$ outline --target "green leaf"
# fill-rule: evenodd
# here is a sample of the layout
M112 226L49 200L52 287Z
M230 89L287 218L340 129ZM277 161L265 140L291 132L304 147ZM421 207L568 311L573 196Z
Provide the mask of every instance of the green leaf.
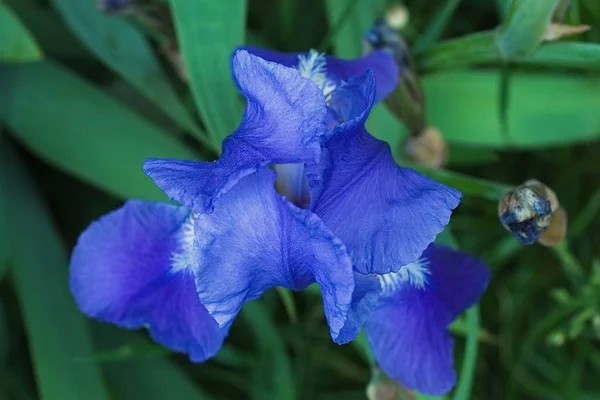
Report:
M284 287L278 286L276 290L281 300L288 315L291 324L297 324L298 320L297 311L295 300L291 290Z
M421 70L431 71L487 62L496 62L505 59L498 46L497 39L497 33L494 31L483 31L463 36L457 39L447 40L442 42L421 52L415 53L417 64Z
M498 41L503 53L508 57L519 54L527 54L533 52L541 42L547 27L551 20L552 15L560 0L513 0L509 7L505 20L500 30Z
M16 66L0 66L0 87L3 94L0 101L6 101L4 105L0 104L0 114L17 138L32 151L58 168L121 198L135 197L158 200L165 200L165 196L142 171L143 161L149 157L162 157L184 159L195 159L195 154L174 138L150 123L125 105L108 96L66 69L50 62Z
M429 47L438 41L446 27L450 22L454 13L462 0L446 0L443 5L441 5L433 19L427 26L421 35L418 37L413 46L413 51L418 51Z
M210 133L216 148L220 148L220 142L228 135L234 131L242 114L242 108L237 91L231 79L230 58L235 47L244 44L246 20L246 0L210 1L184 0L171 0L170 4L173 11L177 35L190 81L193 96L198 110Z
M361 47L363 34L384 11L385 1L381 0L326 0L325 4L330 27L329 37L325 41L332 40L334 47L334 51L337 56L350 59L359 57L361 53Z
M261 355L258 365L254 366L252 393L252 399L294 399L296 391L292 374L291 363L287 354L283 340L274 325L269 314L259 301L254 301L245 305L242 311L242 315L254 339L257 349L257 354Z
M127 20L104 14L98 10L94 1L67 0L53 0L57 9L73 32L96 56L131 84L175 121L184 129L195 134L198 139L205 140L205 135L195 123L183 104L169 83L167 78L145 37L141 32L130 24Z
M104 369L110 382L117 400L129 400L133 399L156 400L174 399L181 400L210 400L211 398L198 387L194 383L176 364L165 358L153 356L136 359L123 360L105 364ZM125 331L111 326L94 324L94 333L100 346L107 349L113 349L126 343L147 343L147 347L154 346L141 335L137 333Z
M463 71L434 74L426 76L423 80L426 93L428 118L432 125L437 126L449 142L458 143L463 145L493 148L538 148L566 145L585 142L600 137L600 97L598 93L600 86L600 78L596 76L576 76L561 74L531 74L516 72L510 74L508 83L507 134L503 134L499 113L500 105L499 93L500 71ZM461 101L447 101L450 97Z
M556 42L547 44L540 46L531 56L519 57L514 61L519 64L526 65L554 67L562 67L586 70L592 70L596 71L600 70L600 45L593 43L569 42Z
M541 45L531 53L521 55L504 53L498 35L494 30L466 35L457 39L445 41L424 51L417 53L417 62L420 68L429 72L440 70L480 64L491 64L498 65L513 64L521 66L552 68L569 68L579 70L591 70L596 71L600 69L600 45L592 43L566 42L554 42Z
M466 321L468 329L466 344L466 349L464 353L464 361L459 375L460 377L453 399L456 400L467 400L471 399L471 394L477 361L478 345L478 340L481 328L480 323L479 310L478 306L474 306L466 312Z
M510 186L500 183L486 180L447 170L433 169L406 163L401 160L397 159L400 164L413 169L439 182L455 188L459 190L466 196L471 196L490 200L497 201L502 197L505 191Z
M0 62L28 62L41 60L43 55L35 40L29 31L21 22L17 16L2 2L0 2Z
M35 38L47 58L55 57L73 60L89 60L91 56L76 37L75 38L64 24L61 18L50 8L36 0L3 0L19 17L23 23L27 26Z
M93 354L92 340L83 316L77 309L69 293L68 284L67 257L58 238L59 234L52 224L52 219L15 154L4 140L2 145L0 177L10 191L9 213L12 233L14 237L15 249L13 276L17 294L23 314L35 370L37 384L42 399L53 400L109 399L99 367L94 363L83 363L75 361Z

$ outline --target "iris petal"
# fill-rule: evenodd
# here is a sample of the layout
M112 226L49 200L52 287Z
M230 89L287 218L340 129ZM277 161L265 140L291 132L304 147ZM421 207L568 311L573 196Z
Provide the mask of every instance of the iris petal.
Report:
M196 283L199 296L202 302L221 327L227 327L245 302L257 298L270 288L278 285L299 291L315 281L320 284L324 300L325 314L329 323L332 337L336 338L345 321L354 287L351 262L344 246L313 213L297 208L273 190L275 173L266 167L243 180L224 197L212 214L201 214L196 221L198 259L202 267L198 271Z
M489 279L489 271L478 259L445 247L431 245L422 256L428 263L429 270L428 283L424 288L407 282L397 287L393 294L382 298L367 322L366 328L368 339L375 357L385 372L408 388L430 395L441 395L447 393L456 384L456 374L453 367L453 340L447 330L448 325L462 312L476 302L485 290Z
M376 102L385 99L394 89L398 85L399 68L392 54L384 50L377 50L358 59L348 60L342 59L332 56L326 56L327 66L327 76L338 85L342 81L346 81L353 77L364 74L367 70L372 69L375 75L376 81ZM250 53L269 61L275 62L282 65L290 67L294 67L298 65L298 56L304 53L285 53L254 47L243 47Z
M334 341L339 344L344 344L354 340L361 330L371 312L376 306L380 297L381 289L380 283L377 275L364 275L355 273L355 288L352 296L352 300L345 323L338 336Z
M170 197L199 212L212 212L214 201L228 191L242 178L269 164L317 163L320 152L320 138L326 131L325 121L327 112L323 93L310 81L302 77L298 71L261 59L241 50L234 55L232 62L234 77L240 90L247 100L247 107L240 127L223 141L223 155L215 162L202 162L150 159L144 164L144 170Z
M121 208L92 223L80 237L72 255L70 270L70 287L79 307L86 315L130 329L147 327L154 340L171 349L189 354L191 361L202 361L214 355L220 348L227 331L218 327L198 298L192 271L173 261L193 256L188 245L194 243L187 238L190 209L165 204L140 201L129 201Z
M452 211L460 201L460 193L406 168L399 167L394 161L388 144L373 137L365 129L364 124L374 100L372 94L374 84L372 74L368 74L349 80L344 87L343 102L339 99L337 109L346 114L345 121L335 128L332 137L323 150L320 164L306 168L311 192L311 208L345 244L351 253L356 271L363 274L392 272L417 259L448 222ZM336 105L336 98L332 96L332 106Z

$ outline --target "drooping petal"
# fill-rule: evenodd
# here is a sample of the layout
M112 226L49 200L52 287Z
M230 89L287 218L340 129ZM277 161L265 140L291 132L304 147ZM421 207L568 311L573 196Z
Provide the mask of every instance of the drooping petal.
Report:
M447 329L448 325L462 312L477 302L487 286L489 278L489 272L482 262L473 257L442 246L431 245L425 252L419 263L406 266L399 272L390 274L384 281L384 291L376 308L367 321L366 327L368 339L376 359L385 372L408 388L430 395L442 395L450 391L456 381L456 374L453 367L453 340Z
M269 164L317 163L320 153L320 137L326 133L326 108L324 95L311 81L302 77L297 70L266 61L242 50L235 53L232 61L234 77L240 90L247 100L247 107L240 126L235 132L224 140L222 157L215 162L202 162L150 159L144 164L144 170L170 197L199 212L212 212L214 201L228 191L242 178Z
M373 77L368 73L342 84L339 100L335 92L332 96L331 105L336 108L344 121L333 130L332 137L322 152L321 163L306 168L311 192L311 208L345 244L350 252L356 271L363 274L397 272L400 267L417 259L448 222L452 211L460 201L460 193L406 168L399 167L394 161L388 144L373 137L365 130L364 123L373 104Z
M380 297L381 291L381 286L377 275L365 275L355 273L355 288L352 297L352 301L347 316L346 320L335 342L339 344L344 344L354 340L361 330L372 311L376 306Z
M353 77L364 74L369 69L373 70L376 80L376 102L385 99L394 89L398 82L399 68L392 54L384 50L377 50L358 59L348 60L342 59L332 56L326 56L328 78L338 84L342 81L346 81ZM290 67L296 67L298 64L298 56L303 53L285 53L254 47L243 47L253 54L266 60L274 62Z
M189 209L166 204L141 201L129 201L121 208L92 223L81 235L72 255L70 267L70 282L71 290L80 309L89 316L130 329L147 327L153 339L165 346L176 351L187 353L192 361L202 361L214 355L220 348L227 331L218 326L201 303L196 292L194 276L190 265L193 261L193 224Z
M201 266L197 274L197 290L202 302L221 327L227 328L244 303L257 298L269 288L276 286L299 290L316 281L320 284L324 301L325 313L330 326L332 337L336 338L346 318L354 287L351 262L344 246L312 212L295 207L273 190L275 173L265 167L256 173L245 178L225 195L212 214L201 214L196 221L198 261Z

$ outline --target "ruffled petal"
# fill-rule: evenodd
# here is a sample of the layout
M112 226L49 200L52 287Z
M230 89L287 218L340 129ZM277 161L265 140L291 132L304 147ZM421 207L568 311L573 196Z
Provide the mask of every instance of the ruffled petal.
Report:
M275 172L264 167L256 173L244 179L225 195L212 214L201 214L196 221L198 261L201 266L197 274L196 287L202 302L221 327L227 327L245 302L257 298L270 288L278 285L299 291L315 281L320 284L324 302L325 314L329 322L332 338L336 338L346 318L350 304L354 286L351 262L343 244L331 233L318 217L309 211L297 208L273 190Z
M332 56L326 56L328 78L338 84L342 81L346 81L353 77L364 74L369 69L373 70L376 80L376 102L385 99L394 89L398 85L399 68L392 54L384 50L377 50L358 59L348 60L342 59ZM298 64L298 58L302 53L285 53L259 48L247 46L249 47L242 47L252 54L269 61L275 62L288 67L296 67Z
M247 107L240 126L235 132L224 140L222 157L215 162L202 162L150 159L144 164L144 170L168 196L199 212L212 212L214 201L228 191L242 178L269 164L315 163L320 159L320 137L326 133L326 118L327 112L324 95L311 81L302 77L298 71L262 59L240 49L234 56L232 61L234 77L240 90L247 100Z
M387 374L407 387L429 395L443 395L452 389L456 382L456 374L453 367L453 340L447 330L448 325L463 311L474 304L484 292L489 279L489 272L482 262L468 255L444 247L431 245L423 255L419 265L412 264L399 272L394 279L388 278L381 298L375 310L368 319L366 327L368 339L374 355L381 367Z
M80 309L89 316L130 329L147 327L154 340L175 351L187 353L192 361L202 361L214 355L221 346L227 331L218 326L201 303L196 292L194 276L190 264L193 260L193 240L189 236L191 230L189 209L166 204L140 201L129 201L121 208L92 223L81 235L72 255L70 267L70 282L71 290Z
M339 344L344 344L354 340L361 330L375 306L377 305L381 292L381 286L377 275L364 275L355 273L355 288L352 297L352 301L344 324L335 342Z
M373 104L373 78L368 74L352 79L342 86L344 92L338 101L334 95L331 101L345 121L336 127L331 138L322 152L321 163L306 168L311 192L311 208L345 244L351 254L356 271L365 274L382 274L399 270L401 266L416 260L448 222L452 211L459 203L461 196L459 192L406 168L399 167L394 161L388 144L373 137L365 130L364 123Z

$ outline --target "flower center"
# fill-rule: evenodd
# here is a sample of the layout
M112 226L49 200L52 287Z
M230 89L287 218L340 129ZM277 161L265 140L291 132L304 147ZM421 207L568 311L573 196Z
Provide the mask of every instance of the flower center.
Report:
M277 173L277 178L275 183L275 187L278 192L286 197L290 201L299 207L304 208L310 203L310 195L308 181L305 173L303 164L278 164L273 166L274 169Z
M183 270L188 270L193 269L197 265L196 254L194 251L195 222L199 215L199 214L191 210L190 213L181 225L176 238L179 249L171 254L171 268L173 272L179 272Z
M325 54L317 52L318 51L312 49L307 53L298 56L299 62L296 68L302 76L313 81L322 91L325 97L328 103L332 93L336 87L335 83L327 78L327 63Z
M380 282L382 290L381 295L383 297L389 297L396 293L402 286L407 284L414 288L424 290L429 282L430 271L429 268L429 263L424 257L415 262L402 266L399 271L380 275Z

